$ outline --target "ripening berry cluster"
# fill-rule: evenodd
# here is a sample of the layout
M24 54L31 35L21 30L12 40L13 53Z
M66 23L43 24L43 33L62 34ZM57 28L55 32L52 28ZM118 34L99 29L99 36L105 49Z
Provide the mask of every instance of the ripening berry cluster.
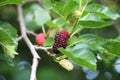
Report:
M53 52L58 53L59 53L58 48L63 47L64 49L67 45L67 41L69 36L68 37L68 32L65 30L62 31L56 34L55 39L53 46L52 50L53 48Z
M62 30L62 31L56 34L55 36L54 43L52 47L53 52L58 53L59 53L58 48L62 47L65 48L66 48L67 44L67 41L69 36L67 31L66 30ZM43 46L44 42L46 41L46 37L45 37L44 33L40 33L38 34L37 34L35 39L37 44L41 46Z

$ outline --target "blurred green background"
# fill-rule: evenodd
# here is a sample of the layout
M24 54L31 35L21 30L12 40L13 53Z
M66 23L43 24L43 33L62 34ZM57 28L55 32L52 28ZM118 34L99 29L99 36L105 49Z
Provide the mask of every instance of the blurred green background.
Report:
M107 65L103 63L105 62L100 61L97 63L98 67L99 68L95 71L92 71L86 68L83 68L78 66L73 63L75 67L74 70L70 71L68 71L64 69L50 57L45 53L42 52L44 51L38 51L39 54L42 58L39 64L39 66L37 72L37 76L38 80L120 80L120 64L116 65ZM16 56L14 60L15 64L15 66L10 66L6 63L4 61L0 61L0 80L29 80L31 67L32 61L32 56L28 48L24 42L20 40L17 52L20 54ZM5 6L1 6L0 9L0 20L2 21L6 21L13 25L18 30L18 34L20 35L19 26L17 15L16 6L14 5L9 5ZM117 37L120 33L119 34L120 26L120 19L119 19L115 21L114 25L112 25L112 26L99 29L86 29L82 31L83 35L85 33L92 33L101 36L105 38L113 38ZM106 5L113 9L120 14L120 0L92 0L93 3L97 3L101 4ZM120 58L119 58L114 61L110 61L116 63L120 63ZM30 36L29 36L31 40L34 44L34 37ZM25 5L28 6L28 4ZM38 31L37 31L35 32L40 32Z

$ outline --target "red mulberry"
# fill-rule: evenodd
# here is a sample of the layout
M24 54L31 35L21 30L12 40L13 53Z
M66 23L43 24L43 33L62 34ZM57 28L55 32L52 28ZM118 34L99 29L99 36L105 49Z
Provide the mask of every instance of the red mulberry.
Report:
M38 33L40 34L37 34L35 39L37 44L41 46L42 46L46 39L44 34L42 33Z

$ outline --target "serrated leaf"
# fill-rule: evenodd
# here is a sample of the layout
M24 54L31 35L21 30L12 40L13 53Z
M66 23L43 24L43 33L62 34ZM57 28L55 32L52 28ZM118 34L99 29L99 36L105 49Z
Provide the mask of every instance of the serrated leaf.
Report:
M79 22L79 25L81 25L85 28L102 28L113 24L112 23L111 21L105 21L101 19L101 18L93 14L90 13L86 15L81 18Z
M62 26L66 23L65 22L63 18L56 18L58 19L54 19L53 22L53 23L57 25Z
M46 24L50 27L56 27L65 25L65 22L63 18L58 18L51 21L48 21Z
M69 45L77 41L77 37L75 36L71 37L70 37L67 42L68 44Z
M89 50L87 45L85 44L79 44L74 47L68 50L62 49L64 48L59 48L59 51L64 54L74 62L80 66L86 67L92 70L96 70L96 59L93 53Z
M2 47L5 53L6 53L10 56L14 55L12 54L17 54L15 50L16 48L16 44L15 46L14 42L10 36L4 31L2 31L4 30L0 28L0 35L1 33L0 40L0 44Z
M0 26L3 30L4 29L5 32L7 32L14 42L14 44L18 45L17 40L17 32L13 27L12 25L6 22L1 22L0 20Z
M43 26L46 22L51 20L51 18L48 12L49 11L47 11L44 9L40 7L38 7L34 12L34 18L33 18L35 23L39 26Z
M51 21L47 21L49 22L46 22L46 25L50 27L56 27L58 26Z
M89 13L94 13L100 17L103 18L107 18L115 20L119 18L120 16L120 15L113 10L105 6L98 4L91 4L87 6L85 10L86 11Z
M105 39L102 38L96 35L92 34L83 34L85 35L81 35L78 39L80 40L79 43L87 44L88 45L90 49L100 51L98 52L104 53L108 51L106 50L101 46L105 44Z
M10 57L6 54L4 52L1 47L0 45L0 60L4 61L11 66L15 65L14 64L14 63L11 57Z
M120 56L120 41L118 41L114 39L108 39L110 40L106 40L105 44L103 46L108 52L115 55Z
M1 33L0 40L0 45L2 48L5 54L9 56L10 57L14 57L15 54L19 54L15 51L18 43L17 42L17 33L15 29L8 23L4 22L0 22L0 35Z
M23 8L24 19L27 29L32 30L36 30L40 28L40 27L36 25L33 19L33 14L36 9L40 7L38 4L30 4L24 7Z
M84 43L95 44L99 44L99 45L104 43L101 43L105 40L104 39L96 35L92 34L85 34L81 35L78 39L80 40L80 42Z
M49 9L52 9L53 8L52 3L52 1L50 0L44 0L44 2L45 6Z
M54 42L54 39L49 37L50 38L47 38L43 45L44 46L52 46Z
M0 6L3 6L9 4L18 4L23 2L25 0L0 0Z
M83 34L85 35L81 35L79 38L81 44L82 43L89 45L89 48L93 49L91 50L96 50L101 52L102 53L112 54L115 55L120 56L120 48L119 50L120 45L120 41L117 39L104 39L95 35L89 34Z
M112 22L109 22L105 21L107 22L103 21L80 21L79 24L83 26L85 28L101 28L112 25Z
M78 3L76 1L72 0L67 0L67 2L66 3L56 2L53 7L53 10L58 14L61 16L62 16L62 18L66 19L69 14L77 7L78 7Z

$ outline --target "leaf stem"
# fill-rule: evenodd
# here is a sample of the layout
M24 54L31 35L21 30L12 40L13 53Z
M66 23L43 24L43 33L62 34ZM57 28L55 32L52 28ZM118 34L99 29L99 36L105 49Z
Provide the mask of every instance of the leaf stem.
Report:
M70 35L70 37L71 37L77 33L78 32L82 30L84 28L82 27L79 28Z
M81 12L82 8L82 0L79 0L79 9Z
M67 46L67 48L68 48L82 41L80 40L77 41Z
M73 24L73 29L71 33L72 33L70 37L71 37L76 33L80 30L78 30L74 31L74 30L78 24L81 17L86 7L91 0L87 0L86 4L82 7L82 0L80 0L79 5L79 9L81 13L81 14L77 20L76 21L74 25ZM79 29L82 30L84 28L80 29L82 28Z

